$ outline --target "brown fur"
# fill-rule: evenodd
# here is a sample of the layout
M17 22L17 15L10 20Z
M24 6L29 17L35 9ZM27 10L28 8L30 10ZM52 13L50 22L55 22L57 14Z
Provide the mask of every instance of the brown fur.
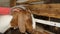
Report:
M22 31L24 33L27 29L27 31L32 32L32 22L30 14L31 15L28 11L23 10L19 10L19 12L17 11L12 11L12 14L13 18L11 22L11 25L14 27L18 26L21 33ZM16 9L17 9L17 8L16 7Z
M12 11L11 14L13 17L13 19L11 21L11 26L13 27L17 27L18 25L18 15L17 11L15 12Z
M25 26L25 32L26 30L30 32L32 31L32 22L31 18L32 20L31 15L29 12L30 11L20 11L18 17L18 25L22 32L22 29L23 31ZM20 22L20 20L21 20L21 21ZM21 24L22 24L22 25L21 26ZM22 28L22 26L23 26L23 27Z

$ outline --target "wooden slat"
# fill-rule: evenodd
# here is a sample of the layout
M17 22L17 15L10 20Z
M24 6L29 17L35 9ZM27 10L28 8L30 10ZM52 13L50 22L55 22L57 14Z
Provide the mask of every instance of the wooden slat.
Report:
M60 18L60 4L39 4L37 5L30 5L29 7L33 14L41 15L50 17L59 18Z
M42 9L47 8L60 8L60 4L37 4L35 5L31 5L28 7L33 8L44 8Z

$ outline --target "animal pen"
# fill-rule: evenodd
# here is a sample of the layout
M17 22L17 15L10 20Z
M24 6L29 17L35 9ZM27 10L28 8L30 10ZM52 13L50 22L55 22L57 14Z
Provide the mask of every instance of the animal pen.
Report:
M32 18L32 23L33 29L36 29L36 23L37 23L42 26L42 28L51 32L59 34L60 32L59 33L60 27L60 22L59 24L60 20L60 15L59 17L60 13L60 4L34 4L30 5L27 5L27 8L29 8L29 12L30 11L32 15L30 15Z
M26 8L29 8L27 9L28 10L30 11L31 15L28 15L32 17L30 19L32 19L32 24L31 25L33 26L33 29L36 29L36 23L37 23L42 26L43 29L59 34L60 33L60 4L31 4L31 5L26 5ZM10 21L9 21L9 24L10 25L9 28L16 28L18 26L17 19L15 18L14 19L16 19L16 21L13 20L14 22L12 22L12 23L10 22L12 20L6 17L6 18L9 19ZM10 15L10 18L12 18L12 16ZM15 24L14 22L16 22ZM2 32L3 33L4 31ZM2 29L2 30L4 30ZM29 12L28 12L29 13ZM5 19L5 18L4 18ZM7 21L6 21L7 22ZM10 24L11 23L11 24Z

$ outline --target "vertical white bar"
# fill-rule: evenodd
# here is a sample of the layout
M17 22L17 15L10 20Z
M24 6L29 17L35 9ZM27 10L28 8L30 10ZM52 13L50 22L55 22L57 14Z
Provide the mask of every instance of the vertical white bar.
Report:
M36 25L35 20L33 16L33 14L31 14L32 20L33 25L32 23L33 29L37 28L36 27Z

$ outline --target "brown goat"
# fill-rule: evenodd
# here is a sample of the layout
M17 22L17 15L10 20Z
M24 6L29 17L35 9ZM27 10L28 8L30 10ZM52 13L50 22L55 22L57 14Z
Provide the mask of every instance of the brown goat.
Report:
M14 8L11 13L12 13L13 18L11 22L11 24L13 27L17 27L18 25L20 32L25 33L27 31L32 32L32 19L30 15L32 14L28 11L24 10L20 8Z

